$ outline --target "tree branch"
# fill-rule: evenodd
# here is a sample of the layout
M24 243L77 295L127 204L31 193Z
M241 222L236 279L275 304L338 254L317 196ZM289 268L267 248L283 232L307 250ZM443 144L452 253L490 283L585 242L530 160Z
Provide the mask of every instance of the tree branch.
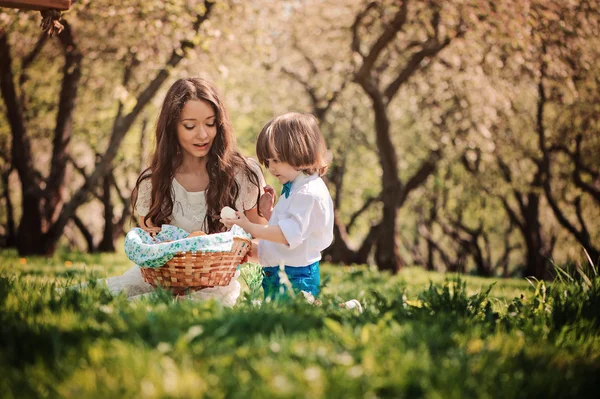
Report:
M129 202L129 199L124 197L120 188L117 183L115 177L114 179L114 175L112 179L113 186L115 189L120 200L124 205Z
M63 48L65 56L65 63L63 69L63 78L59 101L54 134L52 156L49 176L46 181L46 187L48 202L48 212L54 212L57 203L61 201L60 194L60 190L63 184L68 156L67 150L72 134L73 113L75 106L79 81L81 77L81 65L83 56L79 50L70 25L65 21L63 21L64 28L58 36L60 42ZM51 215L47 213L48 219Z
M437 251L442 261L447 269L451 269L454 262L450 259L450 257L441 247L436 241L433 237L427 226L423 222L419 226L419 231L422 236L426 241L429 246L434 250L432 251ZM435 265L430 263L430 270L436 270Z
M600 190L597 189L593 186L583 181L581 176L576 169L573 173L573 178L575 185L592 196L595 200L596 202L600 203Z
M28 81L29 77L27 71L29 67L37 57L40 53L44 46L48 40L49 36L47 33L43 32L40 36L33 49L29 54L22 58L21 69L21 73L19 79L19 85L21 90L20 97L20 101L24 110L26 107L26 93L24 89L24 84Z
M437 164L441 158L441 154L440 150L432 150L425 161L421 165L419 168L402 188L397 201L397 207L400 208L413 190L421 186L426 180L437 168Z
M130 113L115 122L108 146L101 160L97 163L94 171L82 187L80 187L67 204L63 207L57 220L48 231L48 235L55 237L64 229L64 227L75 211L86 199L92 188L96 186L101 178L105 176L109 171L120 146L121 142L139 114L150 101L168 77L172 69L186 56L188 51L194 46L193 42L186 40L182 40L177 47L173 50L169 59L163 68L157 72L155 76L138 97L136 104ZM214 3L209 0L205 0L205 14L199 15L193 25L193 31L197 32L203 22L207 20Z
M379 231L380 227L380 223L371 227L368 233L357 252L356 258L358 263L366 263L369 253L371 253L372 248L376 241Z
M134 53L132 53L129 62L125 66L123 73L122 86L126 89L130 79L133 73L133 70L139 63ZM123 102L119 98L118 103L117 111L115 119L117 121L121 119L123 110Z
M501 201L511 221L516 225L523 231L524 231L525 227L523 222L520 221L517 215L508 203L506 199L507 198L501 197L503 196L498 196L498 197Z
M363 19L370 10L377 6L377 1L372 1L367 4L364 10L358 13L351 27L352 37L353 37L351 47L353 51L357 53L363 58L365 57L360 48L361 46L360 40L358 32L359 27Z
M593 179L598 180L600 179L600 174L590 169L585 167L581 161L581 146L583 138L583 134L578 134L576 138L576 148L573 154L572 158L575 165L575 169L573 173L574 181L576 185L589 194L593 196L596 201L600 203L600 190L584 182L581 176L581 171L585 171L587 173L592 176Z
M0 31L0 59L5 60L0 63L0 90L6 106L6 116L11 128L12 138L12 162L18 173L22 184L25 190L30 190L40 195L42 191L38 185L31 155L31 144L26 129L22 106L19 102L14 84L14 76L11 68L12 62L8 40L8 33L5 31Z
M408 9L408 0L403 0L400 8L392 20L375 42L367 55L363 57L363 62L356 74L356 79L360 81L366 80L370 74L375 63L381 53L394 38L399 31L401 31L406 21ZM371 2L363 13L359 13L356 18L352 28L353 34L353 49L355 49L355 43L360 43L358 36L358 26L364 16L372 6ZM358 53L362 55L359 49Z
M94 240L93 236L89 230L82 221L76 214L72 218L73 221L82 234L85 240L88 247L88 253L92 253L96 251L95 250Z
M318 75L319 71L314 62L308 55L305 51L305 50L301 48L297 40L296 36L294 36L293 41L293 48L300 53L308 65L312 76L317 75Z
M384 95L387 103L389 104L397 93L402 85L407 82L410 77L418 70L421 63L425 58L432 58L448 45L449 45L450 41L449 37L440 44L437 39L433 38L426 41L423 45L421 50L413 54L410 59L396 78L388 86L384 91Z
M313 110L319 108L319 99L313 87L309 84L307 80L303 79L300 75L295 72L291 71L284 67L281 67L281 71L285 74L291 77L296 81L301 84L309 96L313 105Z
M72 165L76 171L80 173L84 180L86 182L89 178L83 167L79 166L71 156L68 156L68 160ZM91 191L92 195L101 201L102 199L101 195L97 192L95 188L94 187Z
M361 215L367 210L371 207L371 205L377 202L381 201L381 195L377 195L379 196L373 196L369 197L361 207L351 215L350 220L346 227L346 228L348 232L349 233L358 218Z
M594 180L600 180L600 174L592 169L586 166L581 162L580 147L582 136L578 135L576 139L576 150L573 152L569 150L566 146L558 144L553 145L548 148L549 153L564 153L573 161L574 167L572 174L573 181L575 185L592 196L597 202L600 202L600 190L596 188L592 185L583 181L582 173L586 173Z
M589 241L589 232L586 225L582 210L581 201L581 196L577 196L574 202L577 217L581 226L581 231L583 236L588 238ZM594 248L593 248L595 252L599 252ZM591 248L591 241L589 244Z
M22 59L21 70L22 71L26 70L30 65L37 57L40 53L44 46L47 42L49 37L46 33L42 33L39 38L31 52Z

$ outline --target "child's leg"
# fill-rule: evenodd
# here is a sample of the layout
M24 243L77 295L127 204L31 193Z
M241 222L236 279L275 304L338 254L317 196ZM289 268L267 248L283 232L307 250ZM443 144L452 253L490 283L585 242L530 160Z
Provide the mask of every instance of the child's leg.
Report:
M280 285L279 272L279 267L278 266L274 267L263 267L263 274L262 287L264 291L264 295L265 299L269 297L273 299L279 294L281 283Z
M302 267L294 267L286 266L285 271L293 288L298 291L304 291L309 293L316 297L318 296L320 289L320 271L319 262L316 262L308 266Z

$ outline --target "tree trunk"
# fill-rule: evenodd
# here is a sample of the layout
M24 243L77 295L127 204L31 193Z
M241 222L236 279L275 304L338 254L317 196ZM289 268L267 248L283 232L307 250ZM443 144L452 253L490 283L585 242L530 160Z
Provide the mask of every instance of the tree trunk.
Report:
M353 251L347 246L347 232L345 226L340 222L337 207L334 210L334 237L332 245L323 252L324 257L330 262L335 263L350 264L350 261L353 256Z
M64 156L72 131L72 116L80 74L81 54L77 51L70 26L64 21L65 29L59 35L59 39L63 45L66 60L58 110L50 175L43 191L40 187L39 180L34 167L30 141L27 132L23 109L15 90L11 56L6 33L0 34L0 55L5 61L0 64L0 87L5 104L12 135L12 162L20 177L22 196L22 215L17 234L17 248L20 255L40 254L44 255L51 254L54 250L57 240L48 241L48 236L44 233L60 209L62 182L64 178L65 163Z
M548 279L549 275L548 271L549 261L543 253L542 238L538 231L531 229L523 234L526 234L525 239L527 253L526 260L527 258L527 263L525 271L525 277L532 276L539 279Z
M104 217L105 223L103 231L103 237L98 247L98 251L103 252L115 252L114 237L114 223L113 225L114 209L111 197L112 174L106 175L103 180L103 191L102 200L104 207Z
M385 181L383 187L386 187L382 194L383 210L383 215L377 240L375 254L375 260L378 266L379 270L387 270L395 273L399 271L401 266L396 234L396 222L398 211L396 206L397 190L394 190L393 187L387 187Z
M435 267L434 248L431 242L427 241L427 257L426 270L429 271L435 271Z
M188 51L194 47L194 43L188 40L182 40L178 47L174 48L168 60L163 68L159 70L153 78L141 92L133 109L126 116L119 116L115 119L108 145L100 161L96 163L96 168L88 178L85 184L77 190L70 200L64 206L56 220L50 228L46 236L48 242L56 242L61 236L65 226L72 217L79 206L86 202L91 191L113 168L112 163L118 152L123 139L142 111L153 98L170 75L171 70L177 66L186 55ZM208 19L211 10L215 3L207 0L204 2L205 8L205 14L197 16L192 29L195 33L199 30L201 25Z
M63 77L59 101L54 134L50 173L46 183L46 200L44 208L44 217L47 224L52 224L60 212L64 201L63 193L67 161L69 157L68 148L73 131L73 117L79 84L82 75L81 68L83 56L79 50L71 26L63 20L64 29L58 36L64 50L65 62L63 69Z
M401 188L398 176L397 157L390 135L390 122L387 115L387 110L382 97L376 88L374 82L364 82L363 87L372 100L375 117L376 142L379 153L380 165L382 169L382 191L381 198L383 206L383 214L376 245L375 260L380 270L387 270L395 273L399 271L401 267L396 234L396 230L398 210L398 205Z
M4 189L3 195L5 199L6 207L6 219L7 217L6 233L4 239L4 246L9 248L16 247L16 232L14 218L14 209L10 195L9 184L9 177L12 170L8 170L2 174L2 182Z
M477 242L477 237L474 236L472 246L472 255L475 262L477 273L479 276L490 277L492 274L491 266L484 258L483 253L480 247Z
M44 246L44 236L42 232L42 213L39 205L39 197L27 191L26 187L22 185L22 191L23 195L21 201L23 212L17 233L17 248L18 252L21 256L34 255L47 255L52 253L53 247Z
M15 89L10 50L6 31L0 30L0 59L5 60L0 63L0 90L6 105L6 112L12 135L12 161L21 181L23 214L17 233L17 249L22 256L34 254L47 255L52 253L63 234L65 226L73 218L78 207L86 202L90 193L96 186L112 169L112 163L124 137L136 120L140 113L152 99L169 76L171 70L177 66L195 44L188 40L182 40L173 50L170 57L163 68L159 70L140 93L133 109L126 115L116 118L108 146L102 159L97 163L94 171L68 202L63 204L64 175L68 154L68 147L72 131L72 116L81 74L80 67L82 60L82 54L78 52L70 27L65 21L65 28L58 36L64 50L65 66L53 142L53 151L49 177L45 182L33 166L33 158L23 112L23 104L20 104ZM205 0L205 14L198 15L192 27L192 32L197 32L207 19L215 2Z
M544 241L542 234L541 226L539 218L539 195L536 193L531 193L527 196L528 200L523 216L525 222L522 231L526 245L527 258L527 263L525 271L525 276L532 276L539 279L548 279L550 276L549 272L550 260L550 255Z
M38 198L39 194L35 178L31 155L31 147L26 132L25 122L14 84L14 79L11 67L12 60L6 32L1 32L0 37L0 58L4 60L0 64L0 89L5 103L7 117L12 133L12 144L11 148L13 165L19 176L22 194L21 202L23 211L22 219L17 232L17 248L20 254L25 255L35 253L42 239L42 216L40 211Z
M380 225L372 226L367 235L363 240L360 247L356 250L349 248L347 244L348 240L345 226L339 221L336 209L335 213L334 230L334 240L331 246L323 252L323 256L330 262L335 263L339 263L347 265L352 264L366 264L369 256L376 241Z
M388 107L401 87L408 82L411 76L420 69L421 63L426 57L433 57L450 43L449 37L440 42L436 32L436 37L428 35L428 40L420 50L410 54L406 53L408 60L396 73L389 71L388 64L377 65L380 58L386 52L393 52L390 48L397 35L403 28L408 16L408 1L403 1L392 19L386 24L384 29L372 44L367 52L362 50L359 26L367 14L377 6L377 2L370 2L356 17L351 27L353 39L351 45L353 52L363 60L355 74L355 80L362 88L371 100L374 112L376 141L382 173L382 188L381 200L383 204L383 214L381 223L379 224L375 255L375 260L380 270L388 270L394 273L398 272L402 265L398 250L396 231L398 212L411 190L420 185L431 172L425 174L422 180L420 174L414 176L404 188L399 178L397 153L390 137L390 122L388 112ZM395 77L383 90L379 86L382 76L394 73ZM433 9L432 24L437 32L439 22L439 14L435 6ZM430 169L421 167L424 172Z

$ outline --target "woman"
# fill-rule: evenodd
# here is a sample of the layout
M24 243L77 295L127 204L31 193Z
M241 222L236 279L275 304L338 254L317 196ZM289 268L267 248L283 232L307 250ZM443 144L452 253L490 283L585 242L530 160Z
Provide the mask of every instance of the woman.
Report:
M132 194L132 206L134 213L138 215L140 226L147 230L158 230L162 224L172 224L189 232L202 231L209 234L225 231L226 227L219 220L220 210L226 206L245 210L245 214L253 223L267 224L266 220L258 212L258 202L265 183L260 167L256 161L245 159L237 149L228 114L215 87L208 81L198 78L176 80L167 93L156 126L156 147L150 166L139 176ZM105 279L109 290L114 293L126 291L129 297L153 291L153 287L143 281L139 267L135 266L123 275ZM214 298L229 306L233 306L240 292L238 279L239 271L228 286L208 288L192 293L192 298L203 299Z

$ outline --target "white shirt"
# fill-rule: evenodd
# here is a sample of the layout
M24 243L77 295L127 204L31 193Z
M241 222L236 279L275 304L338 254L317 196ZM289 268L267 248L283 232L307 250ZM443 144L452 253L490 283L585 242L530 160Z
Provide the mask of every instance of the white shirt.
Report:
M204 220L206 215L206 206L205 191L191 192L187 191L175 178L172 181L173 205L173 209L169 224L179 227L188 232L201 231L206 231L204 224ZM236 172L235 178L240 187L239 191L239 195L235 205L236 209L251 209L257 207L257 201L259 188L253 185L242 170ZM143 216L147 215L150 209L151 201L151 191L152 187L150 179L146 179L140 184L136 208L136 212L139 216ZM259 180L261 195L265 184L263 175L259 164L253 158L248 158L249 165L258 176Z
M269 225L276 225L280 227L289 245L282 244L261 240L258 245L258 253L260 264L267 267L272 266L278 266L282 263L287 266L306 266L321 260L321 252L333 242L333 223L334 213L333 202L326 185L318 174L306 175L302 173L292 182L289 197L280 196L269 221Z

